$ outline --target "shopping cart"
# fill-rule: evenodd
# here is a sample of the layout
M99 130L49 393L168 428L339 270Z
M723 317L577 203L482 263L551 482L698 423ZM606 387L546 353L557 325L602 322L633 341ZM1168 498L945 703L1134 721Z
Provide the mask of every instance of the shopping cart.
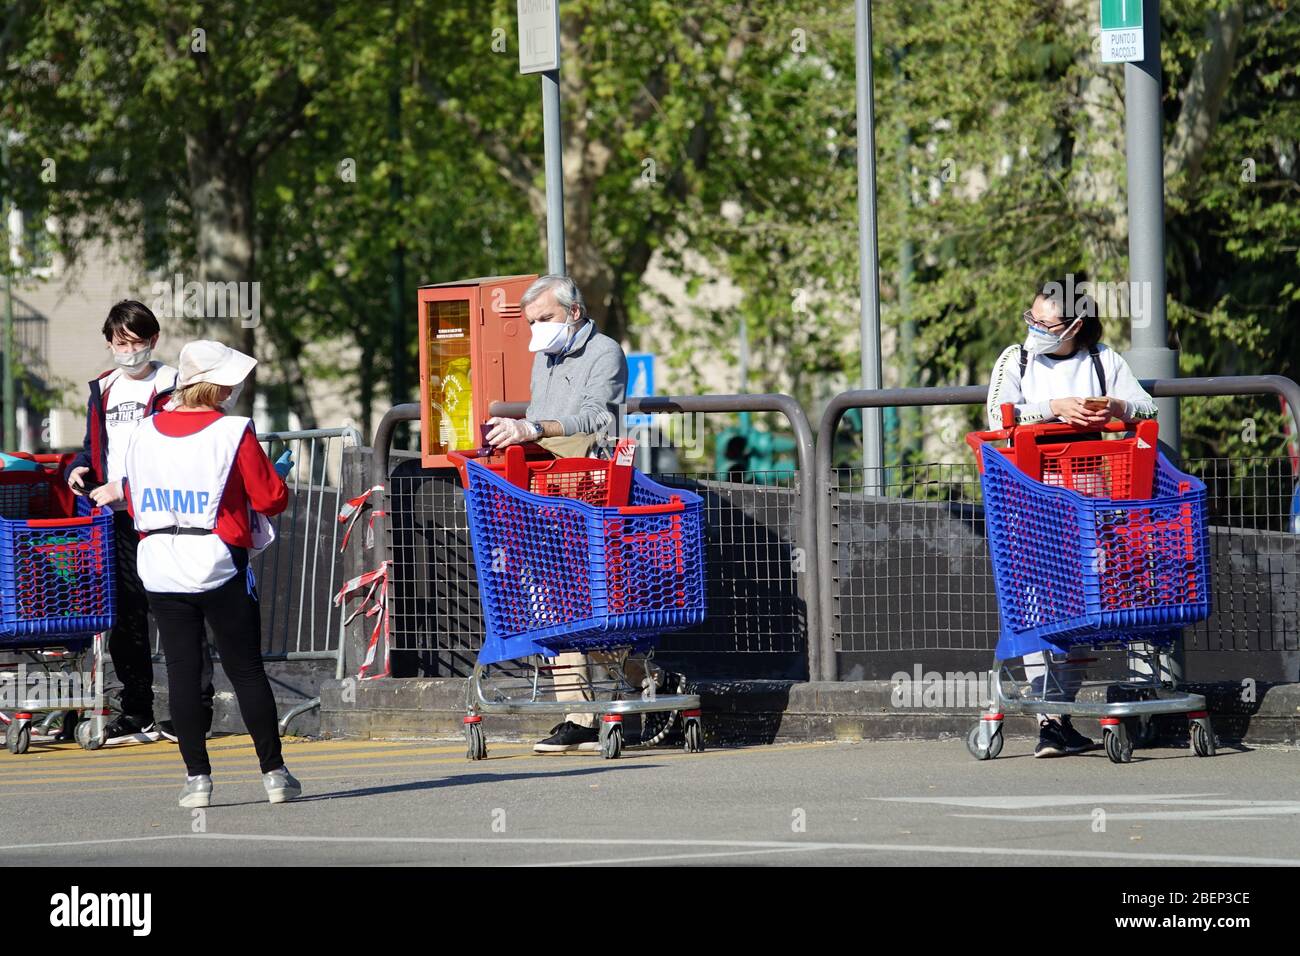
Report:
M1106 752L1114 763L1129 762L1135 744L1150 742L1153 714L1186 714L1196 755L1214 755L1215 740L1204 696L1176 690L1167 665L1185 626L1208 618L1211 604L1206 525L1206 489L1200 481L1177 470L1158 450L1158 427L1154 421L1138 422L1130 437L1106 439L1066 424L1012 425L1013 408L1003 405L1004 429L966 436L979 461L988 540L1000 612L1000 634L991 676L992 705L968 736L968 748L977 759L993 759L1001 750L1003 713L1077 715L1101 718ZM1114 681L1085 681L1082 670L1096 658L1070 658L1071 647L1124 652L1128 676ZM1005 662L1042 651L1047 672L1026 686L1017 681ZM1079 691L1088 686L1105 688L1104 699L1075 700ZM1112 421L1102 431L1124 433L1131 427ZM988 444L1002 439L1011 443L1003 449Z
M87 499L74 496L62 478L73 456L9 453L0 469L0 652L12 660L0 665L0 720L5 726L6 747L14 755L27 752L34 736L65 740L76 739L87 749L97 749L103 736L103 635L113 624L115 564L112 511L106 507L94 508ZM87 711L93 719L80 720Z
M599 748L605 758L617 758L624 746L623 716L680 712L687 752L704 750L699 696L686 694L657 694L649 662L659 635L699 624L705 617L702 499L689 491L664 487L631 468L631 446L623 443L609 462L589 458L528 460L520 446L510 446L499 459L482 450L449 454L462 476L486 633L469 683L465 724L468 758L481 760L487 753L481 724L482 714L599 714ZM593 677L588 666L566 667L548 661L569 650L592 654L606 676ZM544 699L547 676L556 690L581 690L587 699L561 702ZM515 687L495 685L490 677L506 678L512 668L504 663L513 661Z

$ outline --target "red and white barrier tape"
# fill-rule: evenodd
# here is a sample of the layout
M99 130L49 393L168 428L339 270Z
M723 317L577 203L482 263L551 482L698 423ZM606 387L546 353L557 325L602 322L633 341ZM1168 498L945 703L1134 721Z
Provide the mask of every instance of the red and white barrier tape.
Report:
M373 493L383 491L385 486L378 484L368 489L360 495L348 500L340 511L338 518L339 523L346 522L346 528L340 550L345 551L354 525L361 515L368 500ZM385 512L372 510L367 525L366 543L367 548L373 547L373 526L374 518Z
M388 613L388 582L392 561L385 561L377 569L353 578L343 584L333 602L341 608L350 594L364 590L365 594L357 608L343 619L343 626L350 624L360 612L365 611L365 616L377 618L368 643L366 654L357 675L359 680L364 680L391 676L390 655L390 639ZM383 668L381 673L367 675L367 670L374 664L381 635L383 639Z

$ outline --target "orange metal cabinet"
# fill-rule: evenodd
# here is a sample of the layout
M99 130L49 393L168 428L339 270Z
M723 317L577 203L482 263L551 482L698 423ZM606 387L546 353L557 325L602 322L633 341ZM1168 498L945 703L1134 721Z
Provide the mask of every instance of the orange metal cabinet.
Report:
M478 426L488 418L488 409L494 401L529 401L533 353L529 352L530 333L520 305L520 298L536 275L476 278L423 286L418 291L418 306L420 370L421 448L423 467L435 468L453 467L445 455L450 451L478 448L482 443Z

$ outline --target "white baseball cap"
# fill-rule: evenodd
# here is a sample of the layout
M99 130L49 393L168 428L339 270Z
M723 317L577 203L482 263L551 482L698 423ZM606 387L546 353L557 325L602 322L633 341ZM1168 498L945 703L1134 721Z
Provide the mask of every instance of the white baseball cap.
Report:
M187 343L180 351L178 387L186 387L193 384L206 382L221 386L233 387L242 383L257 364L257 360L220 342L208 340L198 340Z

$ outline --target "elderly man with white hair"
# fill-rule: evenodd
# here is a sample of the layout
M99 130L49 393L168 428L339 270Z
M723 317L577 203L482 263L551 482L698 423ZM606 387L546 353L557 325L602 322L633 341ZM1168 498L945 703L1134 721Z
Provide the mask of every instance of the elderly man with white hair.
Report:
M487 440L494 448L534 440L559 457L582 457L595 453L605 457L625 392L628 375L626 358L618 342L599 332L587 314L585 301L575 282L567 276L549 275L537 279L521 297L521 305L531 330L530 350L536 353L531 376L530 400L525 420L493 418Z
M619 342L599 332L589 317L581 291L569 276L545 275L536 280L520 298L524 315L531 329L530 350L536 353L532 370L530 400L524 420L491 417L487 443L496 448L533 441L559 457L607 456L625 394L628 376L627 361ZM594 714L571 714L534 748L541 753L599 749ZM586 655L576 652L558 655L558 683L567 686L555 691L559 701L586 699L580 684L588 662Z

